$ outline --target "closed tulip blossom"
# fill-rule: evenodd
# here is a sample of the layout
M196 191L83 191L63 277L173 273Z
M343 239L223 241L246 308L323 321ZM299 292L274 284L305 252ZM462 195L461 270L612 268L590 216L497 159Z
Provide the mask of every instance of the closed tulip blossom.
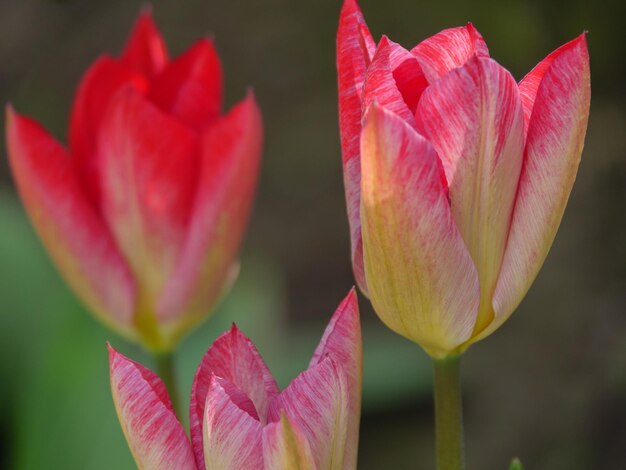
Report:
M9 156L14 178L32 223L63 277L86 306L109 326L154 351L170 351L181 336L208 315L237 273L236 257L247 222L258 171L262 139L261 115L251 94L222 115L222 69L212 41L203 38L176 58L170 60L163 40L148 12L143 12L122 52L117 58L105 53L91 65L79 85L71 111L68 148L59 143L35 121L7 108L7 136Z
M197 370L192 387L190 406L190 440L177 419L164 385L156 375L109 347L111 385L114 401L123 430L138 467L144 470L356 470L362 372L361 335L356 295L354 289L340 305L330 321L307 369L281 392L266 365L251 341L234 326L215 341L203 358Z
M491 334L505 322L524 297L544 261L558 229L577 172L587 126L590 97L589 58L584 34L553 51L519 82L490 56L484 39L472 24L442 31L408 50L384 37L375 44L355 0L344 1L337 39L340 125L346 196L352 243L352 260L356 279L386 326L422 346L432 357L440 359L458 355L474 343Z

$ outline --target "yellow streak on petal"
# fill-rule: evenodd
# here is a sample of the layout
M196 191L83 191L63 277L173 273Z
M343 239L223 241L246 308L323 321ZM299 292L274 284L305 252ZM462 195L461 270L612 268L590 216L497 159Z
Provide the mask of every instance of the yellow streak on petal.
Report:
M297 435L291 424L285 414L281 411L280 422L280 434L282 438L279 443L281 456L280 466L274 470L314 470L315 466L314 461L307 443L303 441L301 436Z

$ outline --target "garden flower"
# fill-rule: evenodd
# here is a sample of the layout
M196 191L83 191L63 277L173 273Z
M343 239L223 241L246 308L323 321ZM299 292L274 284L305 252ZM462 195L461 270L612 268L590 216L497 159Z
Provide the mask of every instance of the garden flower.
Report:
M110 327L154 351L170 351L183 333L205 318L237 275L236 257L247 222L257 177L262 141L262 125L259 111L252 94L222 115L222 67L211 40L201 39L179 57L169 60L165 45L148 11L142 13L120 57L102 55L87 71L78 88L71 115L67 150L33 120L7 108L7 137L10 162L14 178L31 221L63 277L89 309Z
M356 293L352 290L335 312L307 369L281 392L267 367L251 341L234 326L216 340L207 352L197 370L192 389L190 407L191 440L176 417L164 385L156 375L109 347L111 383L114 401L123 430L138 467L147 470L195 469L202 470L352 470L356 469L362 371L361 337Z
M347 207L351 232L353 269L359 286L369 297L378 315L388 327L422 346L434 359L456 355L501 326L524 297L544 261L560 223L580 162L589 111L590 91L589 58L584 34L553 51L517 84L509 72L489 57L486 43L473 25L444 30L408 50L384 37L376 45L355 0L344 1L337 39L340 125Z

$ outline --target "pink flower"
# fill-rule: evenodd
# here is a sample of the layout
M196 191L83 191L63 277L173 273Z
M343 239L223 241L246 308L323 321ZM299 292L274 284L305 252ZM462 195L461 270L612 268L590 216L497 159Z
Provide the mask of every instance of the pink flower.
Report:
M355 0L344 1L337 39L340 122L346 196L352 243L352 261L358 285L369 296L378 315L393 330L421 345L431 356L439 358L458 354L502 325L524 297L546 257L561 220L581 156L589 111L590 89L589 62L585 34L564 45L540 62L519 84L490 55L481 34L471 25L444 30L408 51L384 37L375 44Z
M362 373L361 335L356 295L353 289L340 305L330 321L307 369L281 392L267 367L251 341L234 326L216 340L206 353L196 372L191 394L190 409L191 441L176 417L164 385L156 375L109 347L111 383L114 401L123 430L138 467L149 470L193 469L204 470L354 470L356 466Z
M202 39L178 57L170 61L162 38L148 12L142 13L120 57L101 55L88 70L79 85L71 114L68 150L52 138L39 124L8 107L6 131L11 168L25 206L35 228L64 278L89 309L115 330L155 351L172 349L182 334L206 317L237 274L237 253L246 226L258 172L262 138L261 115L251 94L222 116L222 74L220 62L211 40Z

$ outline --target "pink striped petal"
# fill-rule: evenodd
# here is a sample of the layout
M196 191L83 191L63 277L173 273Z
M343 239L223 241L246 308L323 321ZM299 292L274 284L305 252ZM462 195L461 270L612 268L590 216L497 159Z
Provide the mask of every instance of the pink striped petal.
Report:
M495 317L491 302L503 258L523 157L523 111L517 85L510 73L490 58L473 57L464 65L450 72L430 86L422 96L417 113L418 124L439 155L446 175L453 216L478 271L481 294L481 303L474 331L481 331Z
M133 337L133 316L136 290L133 279L123 259L119 253L103 222L87 199L74 167L65 150L36 122L18 114L9 106L7 110L6 133L10 163L17 186L29 216L42 241L62 275L81 300L108 325L129 337Z
M364 260L371 301L378 315L393 330L419 344L433 357L444 357L470 337L475 321L479 298L479 288L476 270L453 219L444 184L443 169L432 146L400 117L387 109L373 104L366 115L361 142L362 167L363 171L361 216L363 225Z
M112 97L121 89L126 86L131 86L144 93L148 88L148 81L144 76L117 61L109 56L103 55L86 72L79 85L73 105L70 123L69 136L71 155L78 168L79 176L94 205L99 208L100 196L100 175L96 153L99 125Z
M262 146L262 118L253 95L249 94L247 98L238 104L225 116L207 129L201 140L201 159L198 178L198 187L192 207L191 220L182 251L166 289L157 306L157 314L162 323L170 323L183 332L206 317L207 313L213 308L232 280L237 253L241 244L248 221L257 180Z
M426 39L419 44L411 51L417 58L428 81L432 83L450 71L463 65L473 56L488 57L489 53L487 46L481 35L472 24L468 22L467 26L446 29L437 34Z
M216 470L250 470L263 468L262 425L255 416L250 414L249 403L242 403L241 393L228 380L213 376L210 383L206 400L203 430L204 466L197 465L199 469Z
M559 49L560 54L552 59L537 89L526 142L524 167L522 171L511 228L501 271L493 302L496 315L495 320L479 338L486 336L499 327L510 315L529 289L545 259L558 229L575 178L583 147L589 112L590 96L590 81L589 60L586 39L583 35L566 47Z
M102 122L98 154L100 161L102 184L102 210L118 245L131 266L134 273L147 297L152 298L160 292L173 267L187 230L193 194L196 185L197 169L196 139L191 132L161 112L133 89L127 88L119 92L113 100Z
M412 113L415 113L420 97L424 90L428 86L428 82L415 56L401 46L391 41L388 41L390 49L389 60L393 74L393 77L406 105Z
M341 12L336 44L337 50L337 59L339 102L339 119L346 200L351 239L351 257L356 281L365 294L367 290L363 269L361 234L359 213L360 209L360 161L359 138L361 127L362 106L361 97L366 70L374 53L375 45L356 0L345 0Z
M269 422L278 422L282 413L289 417L290 421L299 428L309 444L317 469L338 470L348 469L345 453L348 429L349 404L347 387L344 376L332 358L328 357L301 374L277 397L271 402L268 415Z
M175 117L187 126L200 131L211 121L219 116L222 105L222 97L223 81L221 64L212 40L201 39L185 52L167 65L163 71L155 80L152 85L149 96L163 111Z
M311 449L307 440L303 432L296 424L291 422L285 413L281 413L280 418L278 422L268 424L263 430L264 470L317 470ZM351 469L356 469L356 464L354 464Z
M196 469L194 458L189 441L181 424L177 419L165 387L162 382L155 374L119 353L109 345L110 378L113 397L118 416L129 446L138 467L147 470Z
M409 109L399 88L393 73L394 67L403 63L410 64L410 54L398 45L390 41L387 37L383 36L379 43L371 64L367 71L363 94L363 110L367 109L371 103L375 102L400 116L412 126L415 126L414 112ZM419 71L419 66L415 60L415 65Z
M356 293L353 288L348 295L341 303L333 315L311 360L309 367L313 367L323 361L326 357L330 357L339 367L341 372L345 376L349 406L346 444L345 449L344 466L346 470L356 468L357 458L361 401L362 375L362 346L358 302Z
M203 418L205 411L206 398L210 388L213 375L226 379L240 390L252 403L258 420L263 424L266 422L269 403L279 392L278 386L266 365L252 342L233 325L230 331L225 333L214 342L203 358L195 374L192 390L190 406L190 423L192 444L199 469L203 470Z
M153 78L162 71L168 61L168 53L163 39L155 24L150 10L146 8L142 12L136 22L130 36L120 57L121 62L128 67L144 75L149 79Z
M520 93L524 109L525 125L525 135L527 134L532 112L539 87L545 74L550 68L554 60L573 49L575 49L580 46L581 40L585 40L583 35L565 44L554 51L545 58L524 77L519 84Z

